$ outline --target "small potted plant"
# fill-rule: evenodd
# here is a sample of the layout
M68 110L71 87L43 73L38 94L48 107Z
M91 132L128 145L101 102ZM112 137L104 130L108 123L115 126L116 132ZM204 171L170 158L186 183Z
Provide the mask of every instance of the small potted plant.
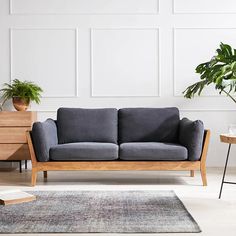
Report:
M4 83L3 87L0 91L1 93L2 91L2 98L3 100L2 107L6 100L11 99L12 99L13 105L17 111L23 111L27 110L31 101L35 101L38 105L40 102L41 92L43 92L43 90L39 86L32 82L28 81L21 81L15 78L11 84L7 83Z
M189 98L193 98L195 94L201 95L202 90L206 87L211 84L215 84L215 89L219 91L219 94L223 93L227 95L232 101L236 103L236 99L231 94L236 92L236 49L234 49L229 45L221 43L219 48L216 51L216 55L209 61L201 64L196 67L196 73L200 74L200 81L193 84L186 88L184 92L184 97Z

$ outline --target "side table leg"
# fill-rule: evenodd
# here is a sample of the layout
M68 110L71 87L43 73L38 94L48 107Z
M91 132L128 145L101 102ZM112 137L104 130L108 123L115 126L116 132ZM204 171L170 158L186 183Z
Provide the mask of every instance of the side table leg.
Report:
M27 160L25 160L25 169L27 169Z
M219 200L221 197L222 191L225 177L227 166L230 152L231 146L231 144L229 144L227 155L227 156L224 169L222 180L220 191L219 196Z

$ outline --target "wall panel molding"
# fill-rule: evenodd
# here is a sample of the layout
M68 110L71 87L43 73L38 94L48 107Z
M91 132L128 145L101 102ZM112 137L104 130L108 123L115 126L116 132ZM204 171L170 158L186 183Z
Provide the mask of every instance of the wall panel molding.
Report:
M185 108L181 109L180 107L179 111L182 112L202 112L206 113L210 112L208 113L217 112L236 112L236 109L183 109ZM37 112L48 113L53 113L57 112L57 109L52 109L48 110L40 109L41 110L37 110ZM34 111L36 110L35 108ZM136 105L135 107L137 107Z
M155 15L159 13L159 0L109 0L109 2L102 0L9 0L9 13L12 15Z
M90 76L90 86L91 84L90 91L90 96L96 98L119 98L124 97L122 98L129 97L127 98L144 97L159 97L161 96L160 87L160 58L159 51L160 53L159 44L159 40L160 42L159 35L159 28L139 28L133 27L131 28L91 28L90 31L90 61L91 67ZM138 30L146 31L155 31L157 34L157 41L155 46L157 47L156 54L157 63L156 65L157 73L157 77L155 78L157 81L156 95L129 95L128 94L124 95L97 95L95 94L94 83L94 37L94 33L97 31L121 31L140 31Z
M14 48L13 44L14 38L13 36L14 32L21 31L47 31L51 32L56 31L66 31L64 32L70 31L74 32L74 46L73 44L74 50L74 71L73 90L73 94L67 95L50 95L50 94L42 96L42 98L74 98L79 97L79 91L78 93L79 88L78 81L78 29L76 28L30 28L22 27L20 28L10 28L9 31L10 37L9 35L10 43L9 41L10 49L10 83L14 78L15 80L15 76L13 79L14 70L13 66L14 54ZM55 83L55 88L60 82L59 80L58 83ZM57 69L59 68L53 68L55 69L53 70ZM30 80L26 78L25 80Z
M236 12L236 7L234 3L234 0L223 0L225 1L219 0L172 0L172 5L173 9L172 10L173 14L235 14Z
M210 28L194 27L174 27L173 30L173 97L183 97L183 95L180 95L176 88L177 81L176 70L177 66L176 57L178 56L176 52L176 49L181 45L177 45L176 42L176 35L179 30L189 31L189 35L191 35L190 31L194 30L195 31L216 31L214 32L221 31L229 31L230 39L231 37L231 31L234 30L235 32L235 37L236 35L236 28L230 28L214 27ZM200 96L204 98L211 97L221 97L226 95L220 95L217 93L215 94L203 94ZM209 60L213 55L215 53L216 47L218 47L219 45L217 44L208 55L209 55L206 60ZM220 37L219 38L218 42L220 43L221 41L225 42L225 40ZM201 32L199 32L199 36L201 39L201 35L205 35L203 36L206 37L206 34L201 34ZM196 62L195 66L203 62L202 60L199 60L198 64ZM223 34L221 35L227 38L226 34L221 33ZM183 50L182 53L184 54L181 56L186 57ZM195 43L194 45L193 43L193 50L196 46ZM205 40L204 43L202 46L205 46ZM208 42L210 40L209 36L208 38ZM188 41L189 44L192 41ZM197 56L193 53L194 56L193 57ZM193 71L193 74L195 74L195 71ZM197 48L202 48L198 46ZM191 82L191 80L189 84L190 86ZM185 66L189 66L188 64ZM187 45L187 44L188 43L184 44Z

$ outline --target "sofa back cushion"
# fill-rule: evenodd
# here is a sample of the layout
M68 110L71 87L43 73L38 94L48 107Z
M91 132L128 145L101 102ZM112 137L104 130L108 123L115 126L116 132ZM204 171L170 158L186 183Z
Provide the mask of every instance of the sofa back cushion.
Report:
M178 128L180 119L179 116L179 109L172 107L174 108L128 108L120 109L118 114L119 130L119 143L130 142L166 142L173 143L178 140Z
M80 142L102 142L117 143L117 110L112 108L98 109L69 108L59 108L57 114L58 138L59 144L67 143Z

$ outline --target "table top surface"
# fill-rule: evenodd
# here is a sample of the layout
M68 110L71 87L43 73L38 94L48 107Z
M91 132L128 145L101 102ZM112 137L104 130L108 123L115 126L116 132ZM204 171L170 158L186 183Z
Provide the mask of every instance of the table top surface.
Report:
M236 135L225 134L221 134L220 137L220 141L226 143L232 144L236 144Z

